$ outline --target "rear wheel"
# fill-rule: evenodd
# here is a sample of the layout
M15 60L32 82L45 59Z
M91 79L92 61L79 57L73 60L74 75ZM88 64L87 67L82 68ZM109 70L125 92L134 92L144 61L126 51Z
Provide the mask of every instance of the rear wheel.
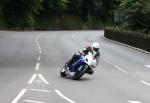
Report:
M67 75L66 74L66 70L65 66L61 69L60 74L62 77L66 77Z

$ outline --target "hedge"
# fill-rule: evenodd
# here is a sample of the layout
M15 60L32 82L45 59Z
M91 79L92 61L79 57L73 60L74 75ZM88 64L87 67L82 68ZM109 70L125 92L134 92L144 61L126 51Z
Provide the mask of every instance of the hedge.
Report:
M130 31L126 31L118 29L110 28L105 28L104 35L106 38L114 40L122 43L136 47L142 49L149 51L150 51L150 35L142 33L134 32Z

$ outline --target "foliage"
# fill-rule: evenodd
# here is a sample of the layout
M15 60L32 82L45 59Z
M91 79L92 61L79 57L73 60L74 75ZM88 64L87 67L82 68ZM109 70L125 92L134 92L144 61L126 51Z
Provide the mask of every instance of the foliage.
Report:
M82 17L84 20L88 20L89 18L89 16L94 16L96 11L99 11L97 10L101 9L102 2L100 1L102 0L82 0L82 4L80 8L81 8L81 13Z
M143 49L148 50L146 51L150 51L150 44L149 46L150 42L150 35L142 33L127 31L122 30L113 28L107 28L106 27L104 36L107 38L123 43L133 46Z
M36 29L36 27L46 29L50 27L53 25L57 25L57 27L61 27L63 24L59 23L56 22L58 21L64 21L64 29L68 27L68 30L70 27L65 25L70 25L69 24L69 21L71 24L73 19L75 23L78 23L85 26L82 28L87 28L91 29L95 28L97 29L103 25L106 25L102 23L104 23L109 21L112 22L113 20L113 11L116 6L116 1L118 0L0 0L0 21L4 21L6 29ZM77 24L76 27L74 26L72 27L79 28ZM42 21L42 19L44 23L38 23ZM56 20L55 24L52 23ZM53 17L57 18L57 20L53 18ZM46 22L45 20L47 20L47 24ZM53 22L49 22L49 21L53 21ZM36 25L40 24L39 25L39 26ZM47 18L50 17L49 19Z
M124 25L125 23L125 26L132 29L133 30L145 32L148 33L146 32L150 32L150 24L149 26L150 22L150 1L148 0L121 0L120 7L119 5L121 11L122 10L125 14L126 15Z
M41 7L40 3L41 5L41 0L7 0L3 2L2 8L4 19L6 22L7 27L10 28L21 28L32 27L34 22L34 16L39 14L39 10L43 8Z
M82 29L86 29L83 24L84 24L80 18L79 16L73 15L68 15L66 16L62 19L61 19L57 16L48 16L45 18L39 19L41 20L37 19L36 21L37 21L35 24L35 28L38 30L71 30ZM52 25L49 25L50 24Z
M58 15L58 16L63 14L64 10L67 9L67 4L70 2L67 0L43 0L42 7L44 8L42 12L44 15L50 15L48 14L54 15Z

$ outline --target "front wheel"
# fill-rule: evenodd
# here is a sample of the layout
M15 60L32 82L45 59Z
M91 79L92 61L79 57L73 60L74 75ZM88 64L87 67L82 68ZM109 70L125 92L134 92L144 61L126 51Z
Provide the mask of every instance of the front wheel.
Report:
M77 70L73 77L73 80L79 80L87 71L87 66L80 66Z
M65 66L61 69L60 74L62 77L66 77L67 75L66 74L66 70Z

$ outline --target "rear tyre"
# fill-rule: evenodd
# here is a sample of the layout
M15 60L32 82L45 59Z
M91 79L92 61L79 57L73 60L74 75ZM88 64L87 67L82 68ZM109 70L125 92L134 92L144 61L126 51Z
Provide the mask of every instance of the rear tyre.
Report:
M66 74L66 70L65 66L61 69L60 73L61 77L66 77L67 75Z

